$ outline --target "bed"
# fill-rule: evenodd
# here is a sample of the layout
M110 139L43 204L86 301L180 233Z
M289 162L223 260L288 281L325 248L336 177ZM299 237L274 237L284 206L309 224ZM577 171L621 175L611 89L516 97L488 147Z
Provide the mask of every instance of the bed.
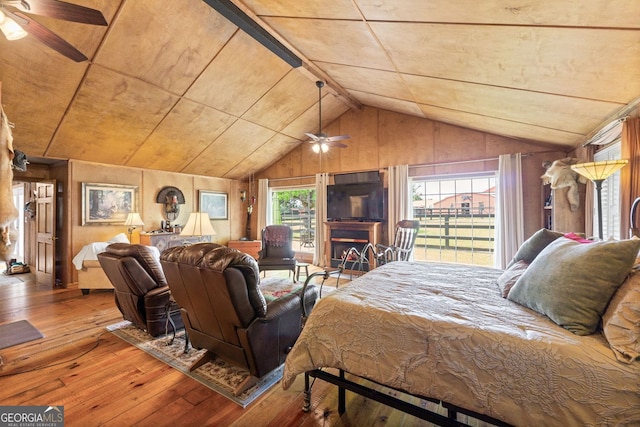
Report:
M563 253L590 250L602 242L590 247L563 237L555 242L534 250L535 255L526 257L527 268L515 279L507 272L523 260L514 260L506 271L468 265L416 262L395 262L376 268L318 302L307 320L302 333L286 360L282 384L286 390L301 373L343 385L341 375L330 375L325 368L336 368L341 372L417 396L488 419L496 424L562 426L613 425L637 425L640 421L640 363L637 356L638 342L631 342L631 355L616 355L602 329L602 312L596 331L578 335L569 324L560 322L550 313L546 315L501 295L501 280L509 275L513 292L523 287L518 279L550 281L543 274L554 274L553 268L548 268L549 260L558 259L557 253L546 254L545 250L555 245ZM614 281L621 277L601 310L612 310L607 304L625 284L636 255L623 255L623 272L616 272ZM638 252L639 242L627 245L626 253ZM576 256L588 263L594 260L579 252ZM447 424L445 419L423 417L437 423ZM640 279L636 278L632 291L639 291ZM598 248L611 253L611 246ZM534 267L552 271L540 273ZM593 273L580 271L588 277Z
M85 245L74 257L72 262L78 273L78 287L85 295L89 293L91 289L113 289L113 286L101 267L97 258L97 254L105 251L107 246L113 243L130 243L127 237L124 233L120 233L107 241L103 242L95 242Z

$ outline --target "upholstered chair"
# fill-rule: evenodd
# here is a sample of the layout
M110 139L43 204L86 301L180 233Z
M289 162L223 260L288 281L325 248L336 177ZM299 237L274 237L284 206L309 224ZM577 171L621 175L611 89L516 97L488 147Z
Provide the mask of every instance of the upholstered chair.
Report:
M296 265L295 252L293 249L293 231L288 225L271 225L264 227L261 234L262 248L259 252L258 265L260 272L271 270L289 270L293 275L293 279L295 282L295 271Z
M172 299L166 279L161 267L157 248L138 244L116 243L107 246L106 251L97 255L100 264L106 275L113 285L115 294L115 303L124 318L155 337L182 328L183 324L178 307ZM169 314L171 320L166 319Z

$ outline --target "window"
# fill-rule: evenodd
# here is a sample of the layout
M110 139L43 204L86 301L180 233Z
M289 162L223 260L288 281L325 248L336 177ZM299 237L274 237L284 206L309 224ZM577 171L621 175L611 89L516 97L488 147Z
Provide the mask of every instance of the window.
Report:
M414 219L420 220L421 227L414 249L415 260L453 262L457 263L493 266L495 214L495 173L481 175L440 178L414 178L412 185Z
M620 239L620 208L621 204L620 199L620 171L618 171L603 181L601 190L602 200L602 213L603 237L605 240L611 237L616 239ZM594 161L613 160L621 159L621 143L618 142L594 154ZM594 185L593 206L593 225L592 236L598 236L598 222L599 220L597 210L597 196Z
M315 187L297 187L293 188L272 188L270 192L271 196L271 216L273 224L279 224L288 225L293 229L294 249L298 252L313 252L315 244L316 204L316 194Z

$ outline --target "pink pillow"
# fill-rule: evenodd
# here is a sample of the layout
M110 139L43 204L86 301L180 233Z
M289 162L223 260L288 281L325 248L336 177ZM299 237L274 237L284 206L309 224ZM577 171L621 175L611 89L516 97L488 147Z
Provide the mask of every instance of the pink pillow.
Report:
M568 233L565 233L563 237L576 241L580 243L593 243L594 241L582 237L572 232Z

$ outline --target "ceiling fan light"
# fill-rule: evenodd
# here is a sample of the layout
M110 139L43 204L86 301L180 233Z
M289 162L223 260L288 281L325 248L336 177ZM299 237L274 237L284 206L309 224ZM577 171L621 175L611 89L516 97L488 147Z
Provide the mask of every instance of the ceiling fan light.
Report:
M321 149L319 144L317 143L316 143L312 145L312 149L314 152L315 153L320 153L320 151Z
M28 33L14 21L14 20L7 16L0 10L0 29L4 34L7 40L11 41L20 39L28 35Z
M325 153L329 150L329 146L325 143L322 143L320 146L321 149L323 153Z

